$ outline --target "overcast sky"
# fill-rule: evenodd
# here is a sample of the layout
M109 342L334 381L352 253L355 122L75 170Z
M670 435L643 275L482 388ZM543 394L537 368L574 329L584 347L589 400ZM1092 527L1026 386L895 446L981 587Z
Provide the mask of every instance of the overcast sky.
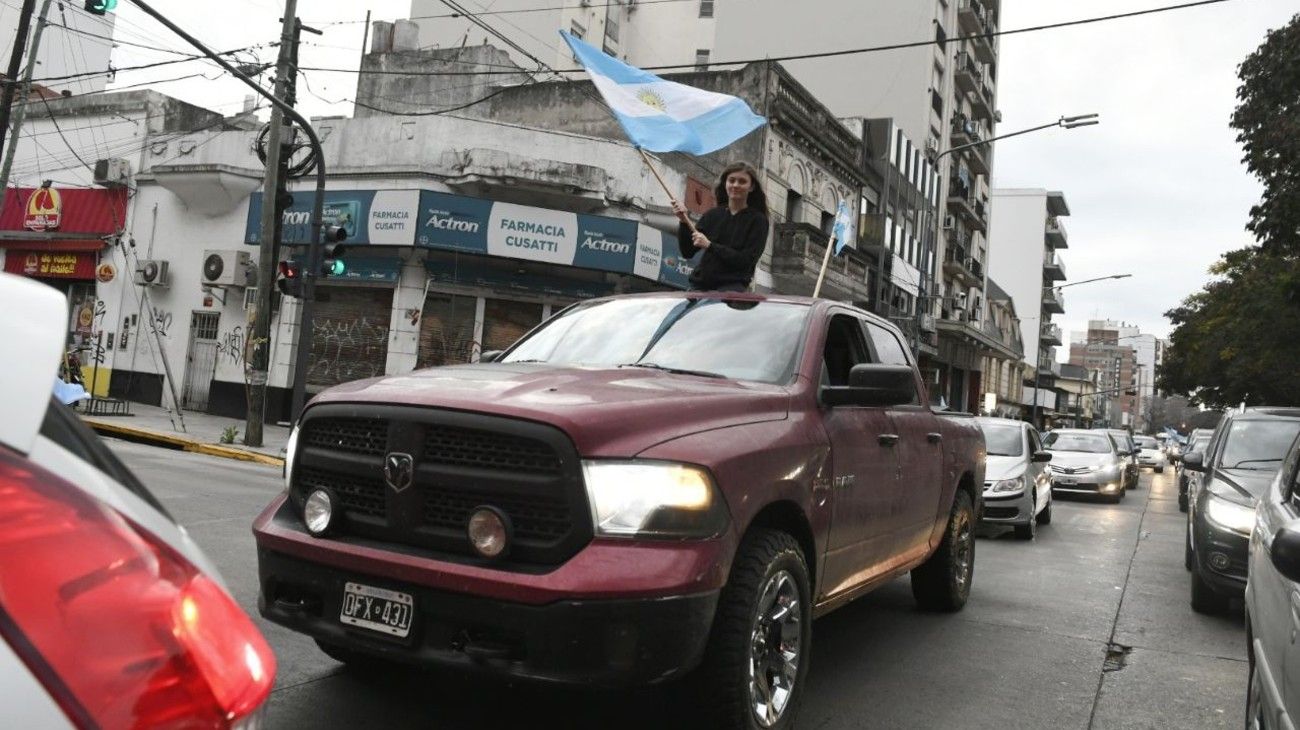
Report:
M1061 29L1002 37L997 104L1003 115L1000 134L1041 124L1063 115L1099 112L1103 124L1069 131L1052 129L999 143L993 172L995 187L1039 187L1064 191L1073 213L1066 221L1071 245L1062 255L1070 282L1122 272L1134 274L1131 278L1066 288L1067 312L1055 318L1066 332L1085 329L1089 318L1110 318L1137 324L1145 331L1165 337L1170 327L1162 314L1206 282L1206 269L1222 252L1252 243L1244 227L1249 208L1259 198L1259 186L1246 172L1228 120L1235 105L1236 65L1261 43L1267 30L1283 25L1297 10L1296 0L1230 0L1221 4ZM354 69L359 63L366 8L379 20L408 16L410 0L301 0L298 15L325 31L321 37L307 35L300 65ZM159 1L171 17L215 48L226 49L270 42L278 38L281 3L274 0L231 0L222 4ZM1007 30L1172 4L1172 0L1093 0L1087 3L1062 0L1002 0L1002 28ZM356 74L308 71L300 93L300 108L309 114L351 114L351 104L323 102L353 98ZM158 90L229 113L238 110L246 91L236 80L191 79L158 85ZM181 49L185 46L127 2L118 11L117 39ZM205 69L199 63L119 73L115 86L174 78ZM113 53L118 67L172 58L167 54L122 46ZM466 0L470 7L490 6L493 0ZM274 60L274 48L257 51L264 60ZM561 4L555 0L538 0L539 6ZM801 6L815 6L820 0L805 0ZM214 16L212 6L227 11Z

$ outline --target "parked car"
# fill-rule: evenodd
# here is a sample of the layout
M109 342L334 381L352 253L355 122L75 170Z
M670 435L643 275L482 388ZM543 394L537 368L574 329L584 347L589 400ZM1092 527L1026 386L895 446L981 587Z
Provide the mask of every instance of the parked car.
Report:
M1134 436L1134 441L1138 449L1137 460L1139 467L1151 467L1157 473L1163 473L1166 463L1165 454L1158 441L1153 436Z
M1043 449L1037 430L1026 422L999 418L976 418L985 438L987 458L984 486L984 507L982 522L1013 525L1017 537L1027 540L1035 539L1038 525L1051 524L1051 476L1047 466L1053 455Z
M702 667L694 687L707 694L713 728L791 725L809 666L813 619L910 570L913 595L925 609L958 611L969 597L985 467L983 436L972 416L934 414L902 334L886 320L827 299L687 292L613 297L575 304L540 325L490 363L445 367L339 385L313 398L290 437L285 489L255 522L264 617L314 638L328 655L345 662L381 659L584 685L634 685L667 681Z
M1227 413L1219 424L1204 456L1189 454L1184 457L1184 468L1201 473L1201 478L1190 485L1185 561L1191 571L1191 603L1194 610L1203 613L1220 613L1228 610L1231 598L1243 596L1247 578L1247 544L1255 519L1256 502L1275 476L1291 444L1300 432L1300 408L1265 407Z
M1293 728L1300 715L1300 684L1293 675L1300 663L1300 646L1295 642L1296 620L1296 596L1300 594L1300 496L1300 440L1291 444L1282 466L1260 497L1248 545L1248 578L1245 594L1248 677L1246 724L1248 728Z
M1049 432L1044 439L1044 448L1053 454L1050 465L1051 491L1108 496L1112 502L1118 503L1124 496L1125 465L1116 442L1109 434L1099 430L1062 429Z
M1191 481L1200 477L1200 473L1186 469L1181 459L1176 467L1176 479L1178 483L1178 504L1181 512L1188 512L1188 496ZM1183 456L1194 453L1203 454L1209 443L1212 432L1207 432L1190 437L1185 449Z
M1139 485L1139 469L1137 460L1138 448L1130 432L1124 429L1103 429L1095 430L1107 433L1114 438L1119 450L1119 454L1124 464L1124 489L1136 489Z
M33 280L0 273L0 325L0 373L0 402L5 403L5 417L0 420L0 491L5 497L0 515L0 676L6 700L0 708L0 727L179 727L256 728L274 680L275 658L257 628L229 594L208 559L121 462L66 407L51 398L68 318L68 307L62 293Z

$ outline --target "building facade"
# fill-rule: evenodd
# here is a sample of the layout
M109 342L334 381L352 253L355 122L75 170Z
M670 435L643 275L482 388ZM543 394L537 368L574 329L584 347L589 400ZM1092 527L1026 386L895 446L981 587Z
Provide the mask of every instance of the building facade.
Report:
M993 253L989 261L991 274L1011 297L1021 318L1026 362L1034 369L1027 385L1031 386L1028 403L1031 407L1037 397L1041 412L1048 394L1034 395L1033 386L1049 391L1057 374L1055 348L1062 344L1061 329L1051 321L1052 315L1064 313L1064 299L1058 287L1067 278L1059 250L1068 247L1068 238L1060 218L1070 214L1063 192L1040 189L997 189L991 194L995 213L990 233Z
M1112 427L1138 427L1138 368L1135 350L1121 339L1118 330L1109 328L1105 321L1090 321L1090 328L1085 341L1072 343L1070 347L1070 364L1100 371L1099 385L1100 393L1107 401L1107 417ZM1103 325L1094 329L1091 324Z
M986 415L1019 419L1024 418L1023 344L1019 321L1012 298L991 279L988 284L987 316L984 322L984 330L1002 346L991 350L984 356L981 371L983 375L983 399L980 412Z

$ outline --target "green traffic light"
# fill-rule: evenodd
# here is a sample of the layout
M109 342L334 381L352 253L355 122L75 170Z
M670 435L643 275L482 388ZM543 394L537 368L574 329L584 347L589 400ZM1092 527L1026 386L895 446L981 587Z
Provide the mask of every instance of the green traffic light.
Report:
M86 0L84 8L87 12L98 15L102 15L117 8L118 0Z
M335 259L327 263L327 276L342 276L346 271L346 263L340 259Z

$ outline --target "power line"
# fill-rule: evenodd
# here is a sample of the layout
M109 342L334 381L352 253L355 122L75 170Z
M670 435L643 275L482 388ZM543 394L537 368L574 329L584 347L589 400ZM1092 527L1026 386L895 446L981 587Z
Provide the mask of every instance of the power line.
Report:
M480 11L477 15L501 15L546 12L558 10L607 8L613 6L623 6L633 10L640 6L665 3L698 2L698 0L635 0L634 4L624 0L620 2L616 0L611 2L519 9L492 11ZM463 17L461 13L454 12L445 14L422 16L413 16L405 20L443 19ZM348 20L346 21L332 21L312 22L311 25L330 26L364 23L364 20Z
M1231 0L1200 0L1193 2L1129 12L1015 29L949 37L945 43L1013 35L1096 23L1180 10L1227 2ZM851 49L725 61L709 61L709 67L744 65L753 63L804 60L854 55L936 45L938 41L934 39ZM426 76L469 76L502 75L519 72L503 71L426 72L414 71L389 71L369 70L365 73L384 75ZM694 62L690 63L640 67L646 71L694 70L698 65ZM359 69L348 69L317 67L300 67L304 70L335 72L360 73ZM585 73L585 68L554 69L547 67L554 74ZM536 60L529 53L529 59Z
M120 67L103 71L84 72L60 76L32 79L32 83L41 83L79 79L112 74L127 71L141 70L195 61L207 61L206 57L200 56L195 56L184 58L174 59L133 66ZM279 41L273 41L220 52L219 55L228 55L279 46ZM357 69L350 69L351 72L356 73ZM5 81L0 83L14 83Z

